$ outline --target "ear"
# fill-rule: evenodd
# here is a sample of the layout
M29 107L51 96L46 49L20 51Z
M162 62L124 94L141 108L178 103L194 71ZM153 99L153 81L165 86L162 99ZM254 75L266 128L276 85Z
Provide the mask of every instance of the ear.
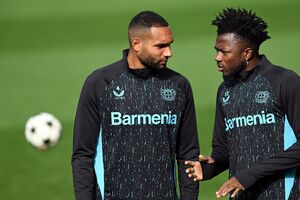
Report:
M244 51L244 55L246 61L247 59L247 61L251 59L253 56L253 49L248 47L248 49L247 47Z
M141 48L142 44L142 42L139 38L136 37L132 38L132 42L131 40L133 50L136 52L139 52Z

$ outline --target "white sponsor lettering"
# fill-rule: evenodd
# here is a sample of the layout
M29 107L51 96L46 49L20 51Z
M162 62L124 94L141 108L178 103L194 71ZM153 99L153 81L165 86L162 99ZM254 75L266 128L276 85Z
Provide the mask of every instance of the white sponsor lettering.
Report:
M111 112L111 125L142 125L149 125L153 124L155 125L164 124L168 124L175 125L177 122L177 116L176 114L172 114L170 110L169 113L165 114L152 114L154 115L148 114L130 114L132 115L124 114L123 115L119 112Z

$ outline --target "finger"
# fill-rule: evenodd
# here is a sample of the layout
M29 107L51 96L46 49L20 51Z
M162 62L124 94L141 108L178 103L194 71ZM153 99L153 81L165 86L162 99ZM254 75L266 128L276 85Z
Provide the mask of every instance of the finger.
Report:
M196 177L197 178L195 174L193 173L189 173L188 176L189 178L193 178L194 181L196 179L197 181Z
M210 157L208 157L208 159L207 163L214 163L215 161Z
M218 191L216 193L216 197L219 198L221 198L222 197Z
M190 170L192 169L188 168L184 171L186 171L186 173L190 173Z
M195 168L192 167L188 168L185 170L187 174L188 173L194 173L194 169Z
M192 173L188 175L190 178L193 178L193 181L197 182L202 180L200 179L202 178L200 178L194 173Z
M228 192L226 191L222 192L221 195L222 197L226 196Z
M216 193L217 197L220 198L224 192L224 191L226 184L225 182L218 190Z
M200 154L199 157L199 161L208 161L208 158L205 156Z
M232 198L236 196L240 190L240 188L236 188L232 194L231 195Z
M200 178L198 178L196 173L195 172L194 168L188 168L186 169L186 173L187 173L189 178L193 178L193 181L200 181Z
M190 161L185 161L185 165L190 165Z
M194 166L195 164L195 162L193 161L185 161L185 165L187 165Z
M225 196L234 189L236 188L234 187L227 182L226 183L222 185L222 186L217 192L221 197L224 196Z
M209 155L208 157L200 154L199 157L199 161L202 162L210 163L214 163L214 161Z

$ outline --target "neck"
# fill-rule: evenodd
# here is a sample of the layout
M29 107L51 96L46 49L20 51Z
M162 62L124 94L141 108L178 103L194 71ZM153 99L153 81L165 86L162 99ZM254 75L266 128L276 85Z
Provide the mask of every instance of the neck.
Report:
M137 56L136 52L131 48L130 47L129 52L127 58L128 64L130 69L142 69L146 67L140 62L140 61Z

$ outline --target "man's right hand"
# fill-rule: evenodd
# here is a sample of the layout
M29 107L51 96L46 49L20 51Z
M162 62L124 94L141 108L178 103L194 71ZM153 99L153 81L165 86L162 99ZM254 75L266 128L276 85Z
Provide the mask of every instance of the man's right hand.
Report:
M199 181L203 180L203 171L200 162L205 163L213 163L214 161L211 157L207 157L202 155L199 155L199 161L185 161L185 165L189 166L188 167L186 170L186 172L188 175L188 177L193 178L194 181Z

